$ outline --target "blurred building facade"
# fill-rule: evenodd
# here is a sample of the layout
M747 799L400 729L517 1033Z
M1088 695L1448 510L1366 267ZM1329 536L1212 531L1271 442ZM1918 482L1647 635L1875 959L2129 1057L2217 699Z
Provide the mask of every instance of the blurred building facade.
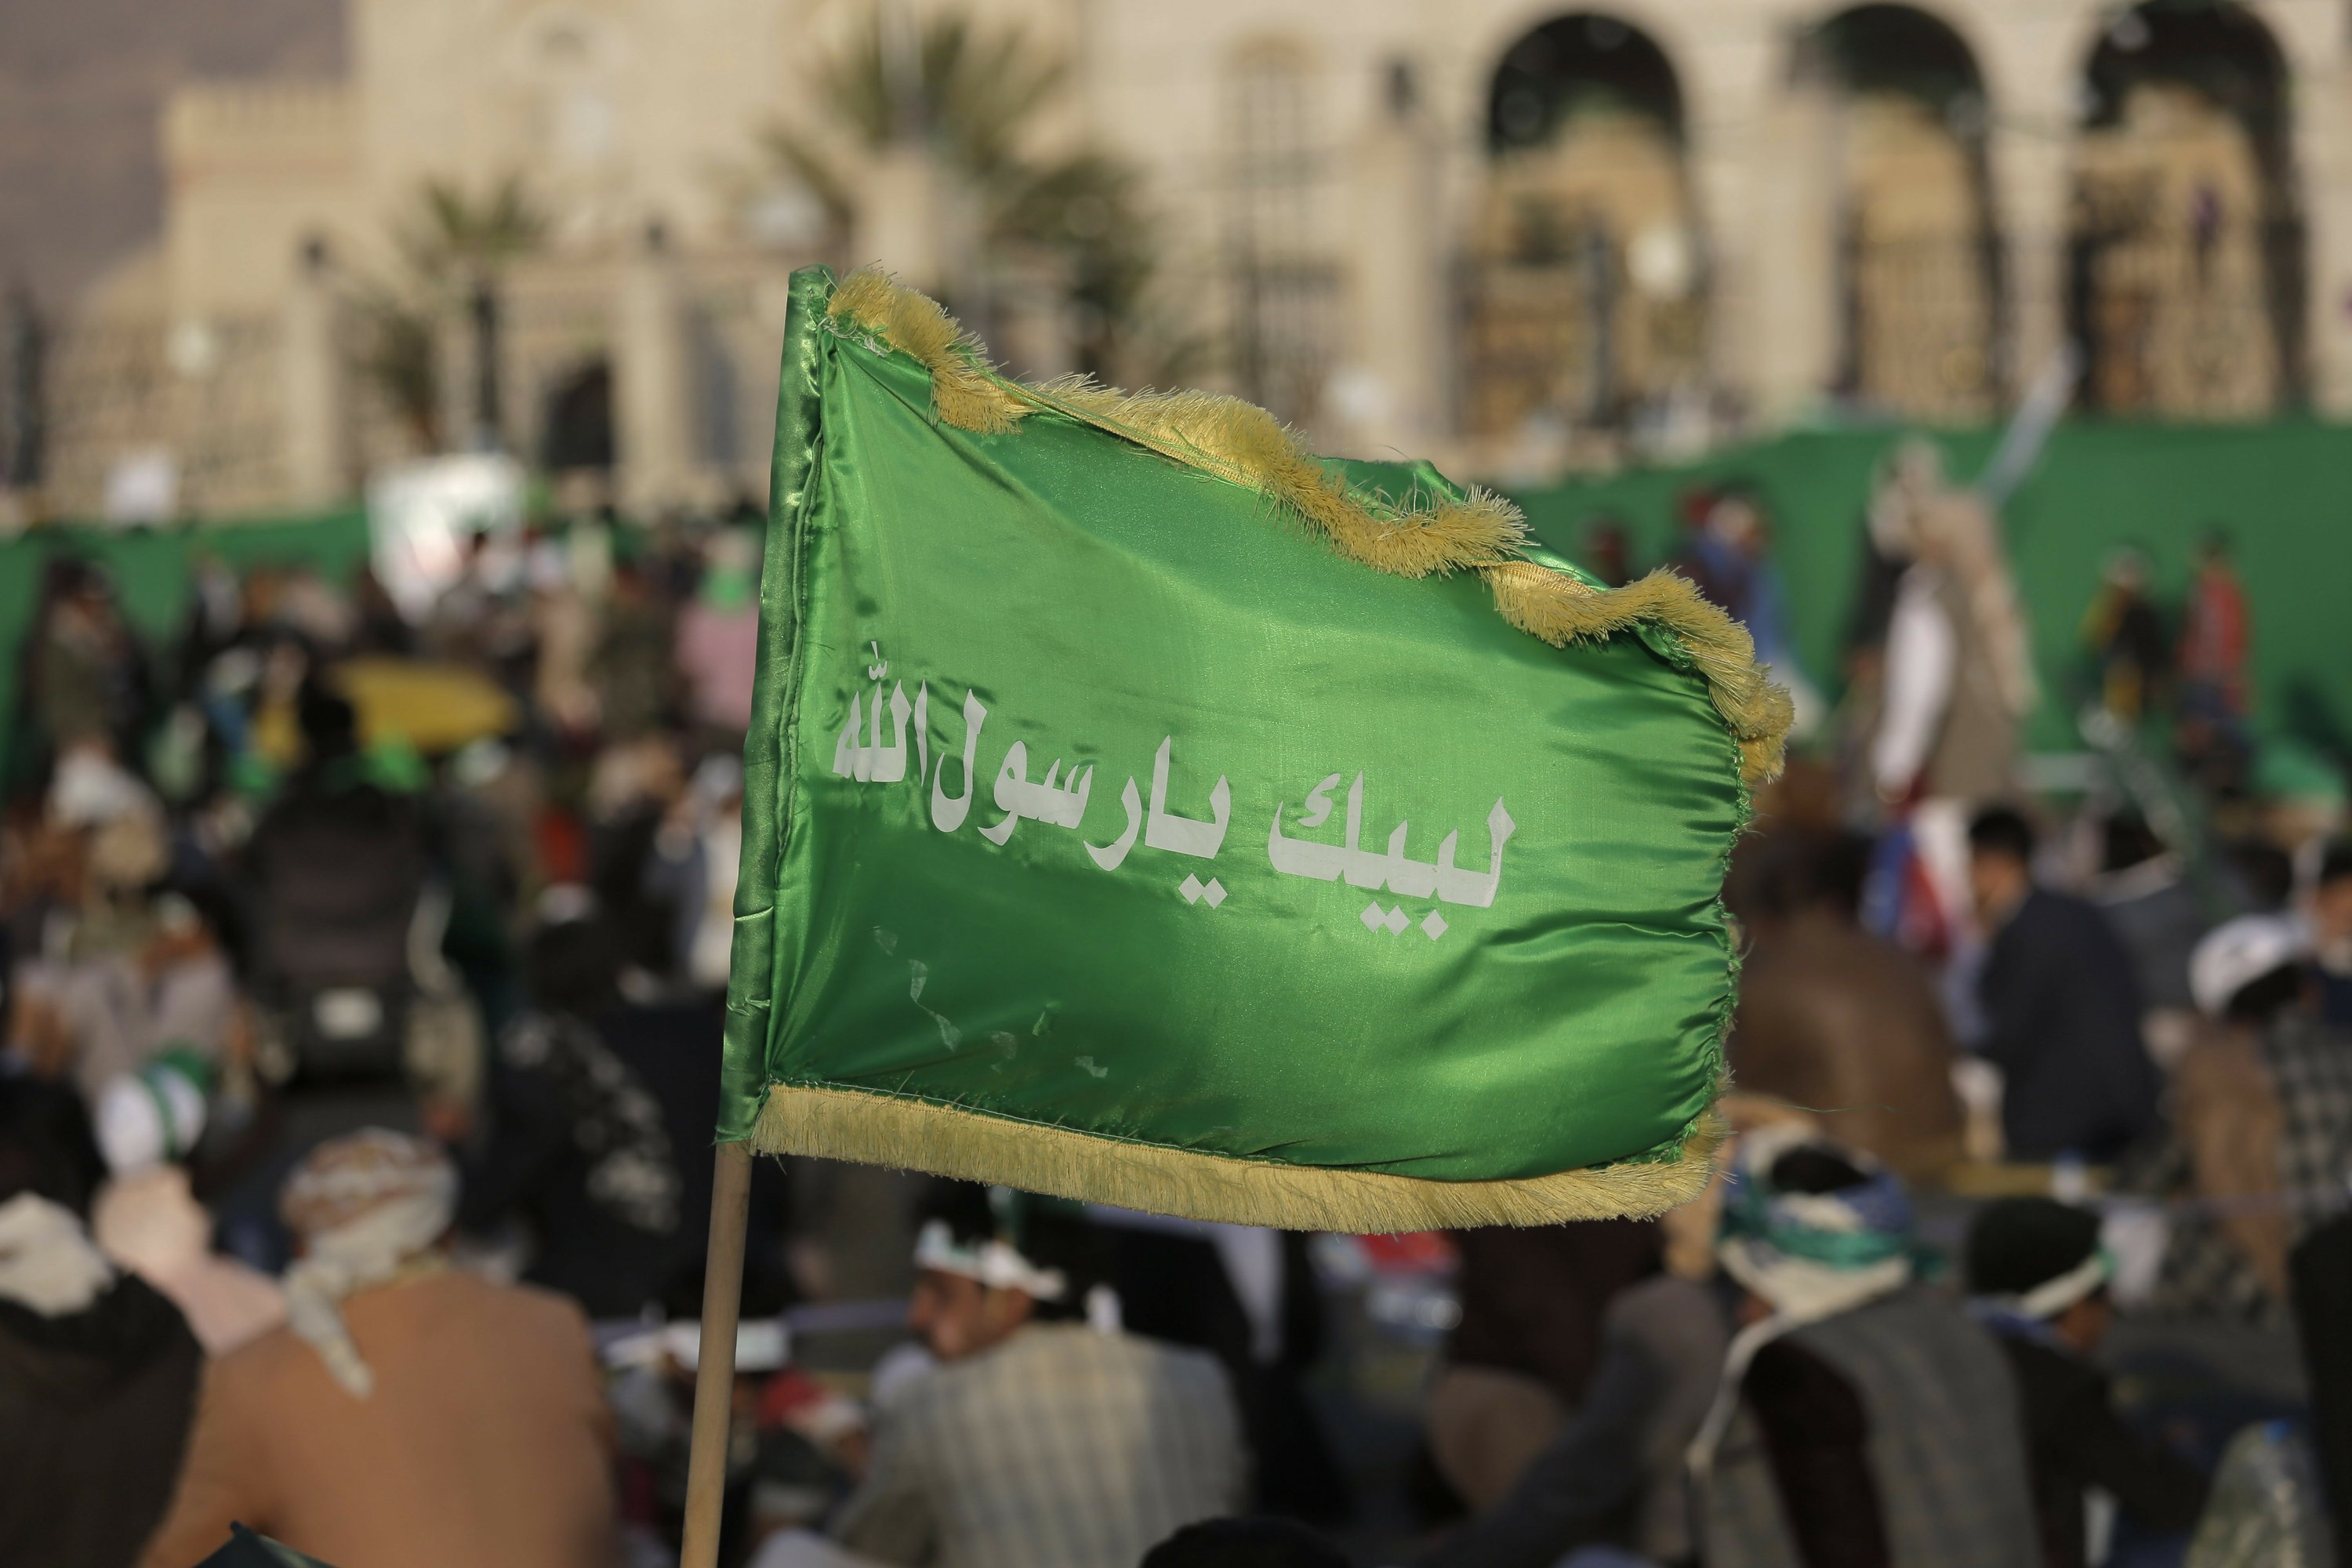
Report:
M2352 414L2352 17L2340 0L1941 0L1839 9L1790 0L1632 0L1591 11L1512 0L968 0L964 15L1072 68L1023 138L1115 159L1152 218L1154 330L1207 345L1183 374L1268 404L1331 449L1427 451L1489 473L1557 467L1593 431L1664 450L1835 405L1935 422L1996 416L2072 341L2092 408L2187 420ZM193 86L164 114L168 202L159 245L105 279L45 347L46 487L53 510L94 511L141 462L170 471L181 508L218 512L322 505L351 495L372 467L425 447L491 440L633 509L713 500L763 485L785 273L802 261L881 262L950 300L1024 374L1080 365L1086 307L1053 266L982 265L966 198L919 114L899 133L859 138L839 126L816 78L866 30L919 70L921 5L856 0L348 0L351 67L343 80ZM396 301L425 183L478 195L513 179L542 219L528 245ZM831 152L851 199L772 153L777 131Z

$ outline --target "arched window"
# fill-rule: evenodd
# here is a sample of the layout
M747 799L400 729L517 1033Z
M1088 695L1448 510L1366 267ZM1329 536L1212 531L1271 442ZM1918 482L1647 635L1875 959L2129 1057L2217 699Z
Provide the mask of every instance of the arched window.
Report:
M2069 328L2086 353L2085 399L2105 411L2199 418L2260 417L2298 395L2303 384L2304 237L2290 161L2286 68L2273 39L2259 21L2236 5L2153 0L2116 16L2094 48L2080 86L2083 121L2077 149L2068 276Z
M1612 16L1586 13L1559 17L1521 37L1496 68L1487 106L1488 173L1471 232L1466 279L1463 406L1465 428L1475 437L1511 438L1552 426L1621 425L1700 380L1704 307L1700 252L1683 163L1683 102L1673 68L1650 37Z
M1799 69L1821 72L1834 96L1840 302L1843 327L1836 390L1858 403L1913 419L1967 420L1990 414L1999 392L1995 367L1997 269L1986 197L1986 98L1968 46L1942 20L1912 6L1872 3L1838 14L1801 47Z
M1319 237L1330 234L1331 163L1321 128L1311 58L1304 47L1285 40L1260 40L1237 50L1228 60L1223 83L1226 184L1223 237L1234 367L1244 395L1297 424L1312 419L1330 363L1339 294L1339 268Z

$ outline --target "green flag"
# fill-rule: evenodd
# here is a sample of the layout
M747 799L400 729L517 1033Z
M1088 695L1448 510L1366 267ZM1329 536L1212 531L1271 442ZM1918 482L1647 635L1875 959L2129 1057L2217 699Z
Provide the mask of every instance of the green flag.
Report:
M1516 510L1422 466L1326 463L1257 408L1199 393L1131 397L1075 383L1025 388L997 376L936 304L875 274L794 276L781 390L719 1134L761 1149L887 1163L1199 1218L1368 1231L1658 1212L1704 1182L1736 961L1719 883L1754 781L1777 766L1787 702L1757 671L1746 634L1671 575L1606 592L1523 538Z

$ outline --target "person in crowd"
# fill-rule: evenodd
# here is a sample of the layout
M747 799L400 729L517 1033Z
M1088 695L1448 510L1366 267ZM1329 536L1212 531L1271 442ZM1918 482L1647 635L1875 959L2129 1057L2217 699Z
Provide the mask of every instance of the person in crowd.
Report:
M1911 1180L1938 1178L1962 1153L1962 1110L1952 1084L1953 1041L1933 984L1917 961L1893 943L1863 930L1858 918L1871 847L1858 834L1811 835L1791 831L1757 841L1759 859L1754 896L1741 913L1753 942L1739 976L1739 1002L1727 1055L1741 1092L1774 1098L1827 1118L1843 1142L1870 1153Z
M207 1373L184 1468L167 1518L145 1550L145 1568L184 1568L220 1544L236 1521L341 1568L402 1568L423 1563L495 1563L505 1568L580 1568L618 1563L611 1424L587 1323L573 1305L530 1288L503 1286L449 1268L442 1245L456 1209L457 1173L437 1148L403 1135L373 1129L320 1144L288 1179L281 1209L302 1250L286 1282L289 1322L216 1362Z
M1622 519L1604 512L1587 519L1580 530L1580 562L1605 588L1622 587L1635 577L1631 534Z
M2289 1257L2298 1239L2342 1194L2345 1171L2352 1166L2352 1038L2326 1026L2317 1016L2308 966L2311 935L2302 922L2284 915L2248 915L2221 925L2201 942L2190 963L2192 989L2209 1026L2175 1073L2175 1136L2194 1192L2216 1206L2176 1216L2158 1288L2158 1303L2168 1309L2282 1322L2289 1289Z
M83 764L112 771L112 763L79 750L69 754L52 795L53 816L66 836L57 847L71 865L64 874L78 894L47 927L41 961L19 969L24 983L13 1028L15 1053L36 1071L68 1076L92 1102L108 1084L177 1046L215 1061L226 1048L233 1024L235 988L230 967L211 929L188 900L165 885L171 852L161 812L152 795L124 775L119 802L83 799Z
M671 713L677 678L672 663L675 648L674 612L645 561L617 556L597 641L587 663L587 678L595 693L601 733L607 740L635 741L660 731Z
M1746 611L1749 563L1732 541L1713 526L1727 492L1715 485L1693 486L1677 496L1675 504L1680 531L1666 567L1692 584L1703 596L1738 620Z
M2337 840L2323 847L2309 897L2309 916L2315 967L2319 989L2319 1010L2322 1020L2331 1027L2352 1031L2352 840Z
M1085 1221L1004 1192L952 1184L939 1188L919 1239L909 1322L937 1363L880 1409L870 1472L833 1524L839 1545L866 1562L960 1568L1127 1568L1181 1525L1231 1513L1242 1500L1245 1467L1238 1418L1222 1371L1213 1358L1087 1323L1097 1248ZM805 1536L774 1537L760 1568L826 1560L806 1554Z
M1644 1563L1685 1564L1694 1554L1685 1456L1717 1389L1729 1331L1718 1301L1706 1284L1675 1275L1660 1273L1616 1292L1602 1311L1595 1367L1573 1412L1500 1498L1412 1559L1413 1568L1550 1568L1577 1552L1609 1549L1638 1551Z
M117 1270L90 1241L83 1218L101 1165L82 1108L69 1089L29 1079L0 1077L0 1559L14 1568L128 1568L167 1505L195 1405L204 1353L176 1308L137 1275Z
M151 695L145 664L117 609L112 588L104 572L92 563L60 555L49 563L43 606L26 640L28 658L22 674L26 700L23 708L35 735L51 759L79 742L100 742L120 752L135 737Z
M58 761L37 822L10 847L7 866L15 956L9 1047L20 1065L37 1073L69 1075L89 1096L175 1041L216 1052L228 1031L233 984L226 959L190 902L169 885L172 852L163 804L142 781L119 762L107 741L87 738L71 742Z
M412 921L424 890L429 857L425 823L415 802L369 778L360 752L357 712L345 698L313 680L305 680L297 700L305 759L257 826L242 855L246 881L255 903L255 979L257 1002L306 1064L390 1074L401 1060L413 976L409 947ZM346 1024L322 1001L353 992L374 999L374 1008Z
M618 986L618 949L585 889L565 884L542 896L541 924L530 939L525 960L527 988L534 1003L502 1031L488 1073L484 1136L464 1160L460 1224L483 1235L511 1215L528 1226L530 1248L524 1279L571 1297L593 1317L628 1318L661 1296L678 1252L681 1181L661 1106L598 1028L625 1005Z
M2037 884L2032 872L2035 833L2021 812L1998 805L1981 813L1969 824L1969 879L1979 922L1990 939L1978 989L1987 1028L1978 1050L2003 1074L2001 1123L2007 1154L2015 1160L2043 1161L2069 1155L2096 1162L2111 1161L2158 1123L2158 1076L2142 1039L2138 984L2130 955L2095 905Z
M1736 577L1741 607L1733 614L1749 631L1758 660L1790 696L1794 709L1793 733L1801 737L1811 734L1822 720L1824 702L1797 657L1784 581L1771 556L1772 531L1762 500L1754 489L1742 486L1727 489L1710 512L1706 530L1724 543L1737 565Z
M2128 726L2161 707L2171 663L2165 626L2149 593L2151 567L2143 551L2126 547L2111 554L2082 628L2082 641L2092 660L2101 705L2117 721Z
M1655 1223L1612 1219L1531 1228L1489 1227L1452 1233L1460 1257L1455 1281L1460 1315L1430 1391L1424 1416L1426 1442L1440 1474L1471 1510L1487 1509L1502 1497L1582 1403L1601 1357L1603 1316L1612 1298L1659 1271L1663 1242Z
M688 986L707 994L724 993L730 975L737 877L741 856L742 772L739 750L720 750L704 757L669 807L654 835L639 879L646 896L672 913L668 953Z
M1349 1568L1349 1558L1329 1542L1302 1524L1281 1518L1216 1519L1186 1525L1146 1552L1139 1568Z
M213 1217L195 1199L184 1164L200 1142L208 1117L209 1063L192 1053L173 1050L108 1086L95 1104L95 1132L111 1177L97 1195L90 1216L93 1237L113 1263L138 1275L178 1306L208 1356L218 1356L275 1327L286 1318L283 1294L272 1278L212 1249Z
M688 717L709 732L713 743L739 751L751 720L753 677L757 662L759 609L756 576L760 552L757 537L745 530L728 529L714 536L705 548L705 568L692 601L677 616L675 664L685 689Z
M362 564L351 583L352 630L346 645L353 656L405 657L412 649L415 638L381 578L370 565Z
M2196 550L2194 576L2184 610L2179 660L2184 712L2227 723L2242 721L2252 709L2249 668L2252 640L2251 616L2244 590L2235 572L2229 535L2218 527L2206 532Z
M1896 579L1884 644L1883 703L1871 747L1869 770L1881 800L1892 803L1929 798L1979 800L1999 796L2011 789L2018 724L2037 697L2021 618L1996 521L1979 497L1947 486L1938 450L1922 439L1901 447L1873 505L1873 535L1891 558L1906 563Z
M159 1163L116 1177L99 1194L90 1226L98 1245L114 1264L142 1279L177 1306L207 1356L221 1357L279 1326L287 1319L284 1294L273 1278L212 1249L212 1217L192 1194L185 1168L173 1163Z
M2352 1338L2343 1329L2352 1319L2352 1209L2344 1209L2313 1226L2299 1242L2291 1259L2294 1315L2311 1392L2312 1436L2325 1495L2333 1500L2339 1556L2344 1552L2349 1513L2344 1500L2352 1499Z
M649 978L669 974L678 964L678 931L688 912L677 908L677 877L654 874L661 858L658 846L664 828L697 816L682 748L676 737L664 733L605 745L597 755L590 779L586 810L586 878L621 943L624 963Z
M2189 984L2189 957L2210 925L2197 891L2190 884L2180 859L2135 811L2117 811L2100 823L2101 869L2089 892L2131 955L2143 1008L2143 1028L2148 1047L2161 1064L2175 1061L2185 1047L2195 1008Z
M2038 700L2025 629L1996 519L1980 496L1946 485L1941 457L1933 444L1916 438L1898 447L1872 502L1871 533L1891 560L1901 561L1878 664L1878 704L1862 761L1877 808L1897 826L1902 859L1916 868L1916 893L1927 905L1901 923L1927 951L1946 951L1966 921L1967 812L2012 789L2019 728Z
M2018 1403L1999 1349L1986 1331L1913 1278L1910 1201L1898 1180L1873 1159L1792 1128L1750 1131L1738 1148L1717 1254L1724 1271L1743 1291L1718 1392L1691 1450L1704 1561L1712 1568L1791 1563L1806 1568L2014 1568L2039 1554Z
M1181 1220L1095 1205L1087 1211L1099 1230L1108 1272L1128 1331L1208 1352L1223 1363L1242 1417L1253 1464L1254 1506L1267 1512L1314 1521L1337 1518L1348 1508L1348 1488L1305 1384L1323 1349L1324 1306L1303 1236L1295 1232Z
M583 587L574 568L571 540L543 540L531 552L529 574L530 626L537 650L531 693L536 708L560 737L572 743L593 735L597 725L596 693L588 679L588 667L599 633L599 605Z
M2045 1568L2088 1568L2092 1561L2085 1526L2095 1488L2146 1531L2179 1535L2194 1526L2205 1504L2206 1479L2186 1460L2133 1431L2116 1409L2108 1379L2094 1360L2115 1315L2109 1290L2115 1265L2101 1245L2098 1216L2049 1198L2000 1199L1978 1214L1967 1238L1966 1271L1972 1311L1999 1338L2016 1379L2025 1426L2027 1450Z

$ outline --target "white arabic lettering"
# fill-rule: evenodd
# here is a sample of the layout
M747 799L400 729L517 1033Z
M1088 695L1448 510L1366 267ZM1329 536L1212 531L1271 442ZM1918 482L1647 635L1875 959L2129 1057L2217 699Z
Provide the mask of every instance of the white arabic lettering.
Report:
M1446 832L1433 860L1415 860L1407 852L1411 824L1401 819L1389 832L1384 850L1365 848L1365 773L1358 771L1345 789L1341 845L1285 835L1286 803L1277 801L1266 842L1269 865L1279 874L1467 907L1491 908L1498 894L1504 853L1517 827L1499 795L1486 818L1490 854L1484 872L1456 865L1460 832ZM834 774L863 783L891 784L907 779L908 730L913 729L916 784L929 784L930 822L940 832L959 832L971 812L987 706L969 689L962 701L961 790L950 797L945 777L957 752L943 751L934 766L929 746L928 682L920 682L911 705L898 681L885 699L881 684L888 670L877 643L868 643L875 658L863 671L874 683L868 693L854 692L831 763ZM1231 821L1232 789L1222 773L1208 793L1210 814L1204 820L1174 814L1167 806L1174 736L1165 735L1154 754L1148 797L1131 775L1118 792L1125 826L1107 846L1081 840L1089 858L1102 870L1118 870L1140 839L1149 847L1203 860L1218 857ZM1081 829L1096 770L1092 763L1072 765L1065 781L1062 758L1055 758L1041 782L1030 781L1028 745L1017 740L1007 746L989 797L1001 816L979 832L983 838L1003 847L1024 820L1074 831ZM1308 790L1291 823L1294 831L1321 827L1331 819L1343 773L1334 771ZM1402 906L1390 910L1376 900L1360 916L1368 930L1401 933L1410 918ZM1189 876L1178 890L1187 903L1215 909L1226 897L1223 884ZM1417 922L1432 942L1444 934L1448 922L1433 908ZM890 740L883 743L883 717L888 709Z
M932 781L931 811L933 825L940 832L952 833L961 827L968 814L973 791L975 755L987 710L975 694L968 691L962 710L967 731L961 753L963 788L961 796L950 798L944 792L944 776L949 759L943 752Z
M1097 847L1089 842L1085 845L1090 857L1098 867L1106 870L1117 869L1133 847L1142 824L1143 816L1139 791L1131 776L1123 786L1121 802L1127 819L1124 832L1108 847Z
M1459 832L1449 832L1441 842L1436 862L1413 861L1405 852L1409 824L1402 821L1391 831L1385 853L1361 849L1363 776L1360 772L1350 784L1347 795L1344 847L1284 836L1281 817L1287 803L1278 803L1269 832L1268 858L1273 868L1281 874L1327 881L1343 879L1351 886L1370 890L1388 889L1407 899L1434 895L1444 902L1490 908L1498 889L1503 850L1516 826L1499 796L1487 816L1491 862L1486 874L1462 870L1454 864ZM1301 826L1318 826L1330 816L1328 795L1341 775L1328 776L1309 795L1297 822Z
M1144 842L1148 847L1202 858L1213 858L1221 847L1230 816L1230 789L1226 777L1221 773L1210 793L1211 820L1204 822L1174 816L1164 810L1173 736L1163 738L1155 758Z
M1006 814L996 825L980 829L982 836L1002 847L1023 818L1075 830L1082 818L1094 771L1090 765L1082 772L1074 767L1067 788L1056 787L1062 763L1056 758L1043 783L1033 784L1026 780L1027 756L1025 743L1017 741L1009 747L993 791L994 805Z

